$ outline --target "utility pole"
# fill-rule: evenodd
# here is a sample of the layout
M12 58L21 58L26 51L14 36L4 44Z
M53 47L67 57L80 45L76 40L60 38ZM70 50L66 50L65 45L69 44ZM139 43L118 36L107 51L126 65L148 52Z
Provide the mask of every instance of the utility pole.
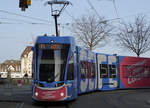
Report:
M55 23L56 35L57 36L59 36L58 29L57 17L59 16L55 15L54 14Z
M70 4L71 4L71 2L64 0L52 0L45 3L51 5L51 13L54 18L55 22L56 36L59 36L58 30L58 26L57 19L60 15L63 10ZM60 6L59 10L58 7L58 6ZM55 7L56 9L54 9ZM57 7L58 8L56 8L56 7Z

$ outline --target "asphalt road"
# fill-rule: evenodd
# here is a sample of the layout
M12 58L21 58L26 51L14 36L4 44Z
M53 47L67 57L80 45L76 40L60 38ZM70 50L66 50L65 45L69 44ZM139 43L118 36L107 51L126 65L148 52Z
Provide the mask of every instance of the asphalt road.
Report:
M89 93L87 94L79 95L78 99L74 101L72 101L68 103L45 103L33 104L31 98L31 92L23 90L25 91L21 92L23 91L12 92L14 93L10 95L5 95L7 99L8 100L1 99L5 97L1 97L0 95L0 108L150 108L150 89L136 89L132 90L120 90L114 91L96 92ZM10 98L6 96L10 96L12 98Z

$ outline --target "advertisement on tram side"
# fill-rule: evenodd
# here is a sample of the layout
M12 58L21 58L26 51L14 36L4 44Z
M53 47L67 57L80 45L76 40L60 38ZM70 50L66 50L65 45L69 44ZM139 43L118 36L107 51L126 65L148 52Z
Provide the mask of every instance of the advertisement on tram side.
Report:
M143 58L123 56L121 56L119 57L120 71L120 88L139 88L150 87L150 58Z

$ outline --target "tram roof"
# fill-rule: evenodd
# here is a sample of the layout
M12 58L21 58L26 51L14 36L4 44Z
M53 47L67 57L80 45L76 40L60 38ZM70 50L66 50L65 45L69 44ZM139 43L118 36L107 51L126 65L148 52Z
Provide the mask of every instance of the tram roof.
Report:
M74 44L74 37L70 36L61 36L57 37L53 36L38 36L36 42L37 43L56 43L69 44Z

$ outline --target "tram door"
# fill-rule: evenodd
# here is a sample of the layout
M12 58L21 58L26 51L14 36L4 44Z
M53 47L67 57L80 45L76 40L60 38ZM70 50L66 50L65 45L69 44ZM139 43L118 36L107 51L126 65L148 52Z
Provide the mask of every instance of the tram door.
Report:
M101 54L97 54L97 58L98 72L98 89L101 90L109 90L116 89L118 84L117 75L117 61L116 56L112 55Z

